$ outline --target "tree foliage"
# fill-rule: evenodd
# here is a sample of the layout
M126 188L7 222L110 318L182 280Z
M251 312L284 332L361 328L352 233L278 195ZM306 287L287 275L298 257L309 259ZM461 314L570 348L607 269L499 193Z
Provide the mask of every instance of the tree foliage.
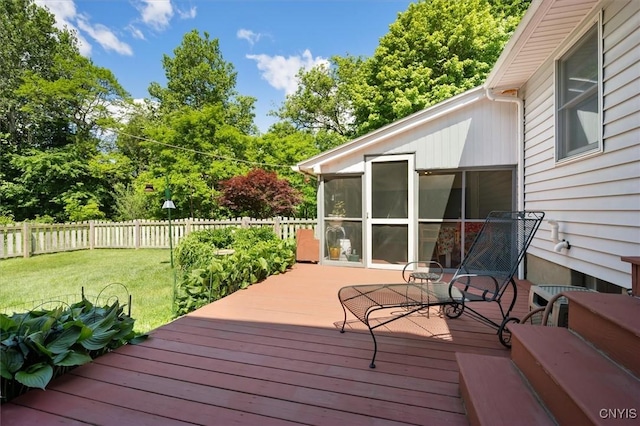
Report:
M132 185L126 185L119 183L113 187L113 196L115 203L115 214L113 218L117 220L124 221L139 219L150 219L150 213L152 210L150 207L150 200L142 188L137 188Z
M350 97L346 90L347 86L342 73L347 67L340 68L334 65L321 64L309 70L301 69L298 73L299 84L295 93L286 96L286 100L278 111L273 114L282 120L292 123L297 129L316 133L320 131L327 131L345 137L351 136L354 131L353 112Z
M112 73L80 55L74 33L56 28L53 15L30 0L5 0L0 3L0 216L18 221L45 217L57 221L99 219L161 218L165 187L176 204L175 217L220 217L229 213L258 215L291 214L313 218L316 211L316 180L291 170L293 164L482 83L512 31L529 4L529 0L421 0L409 6L390 27L372 57L334 56L328 64L298 73L299 87L274 114L281 120L260 136L254 123L255 98L236 92L236 68L224 59L219 41L195 30L186 33L172 54L161 57L167 84L151 83L148 100L135 105ZM246 204L221 191L236 184L235 177L239 177L243 193L263 184L262 193L249 193ZM158 190L149 194L143 190L148 183ZM125 111L127 116L114 117L112 110ZM248 172L257 173L255 183L248 180Z
M253 98L238 94L235 89L235 70L223 60L217 40L211 40L206 32L202 37L196 32L186 33L182 45L175 49L173 58L163 57L168 84L163 88L156 83L151 85L150 92L157 101L156 107L141 110L118 140L118 146L140 159L136 184L138 188L148 183L157 188L169 187L176 207L175 217L220 217L230 213L240 214L238 210L229 209L220 202L221 182L248 173L253 166L276 168L297 188L313 187L289 167L307 156L316 154L313 137L297 131L289 126L278 125L264 136L253 135ZM164 192L158 190L153 196L153 216L163 217L164 213L160 209ZM193 78L198 80L198 86L189 85Z
M168 184L172 191L173 200L176 205L176 217L219 217L220 213L217 201L216 185L219 181L247 171L248 167L236 160L245 158L245 150L250 137L224 122L224 111L220 106L210 105L197 110L186 107L162 116L151 127L144 129L147 140L140 143L150 154L150 163L146 165L146 171L137 178L139 188L149 182L156 188L164 188ZM156 194L156 216L161 217L162 192Z
M238 94L235 89L236 75L233 65L223 59L218 39L210 39L206 31L202 36L195 30L184 35L181 45L175 49L173 58L165 54L163 61L167 83L165 88L153 82L148 89L155 102L148 103L148 108L139 109L134 122L130 122L125 133L120 135L117 144L138 158L138 173L135 184L138 188L150 183L156 188L170 187L176 208L176 217L219 217L222 213L217 201L218 192L216 188L219 181L247 172L246 153L256 127L253 122L255 98ZM164 214L161 209L163 193L159 191L154 195L155 201L154 215L161 218Z
M382 37L373 56L369 58L345 57L332 57L330 69L319 67L299 73L300 86L294 94L288 96L275 115L294 124L296 128L316 132L321 130L343 136L352 137L369 132L483 83L513 30L528 6L529 0L421 0L412 4L390 25L388 33Z
M381 38L380 43L373 56L366 64L365 78L356 88L355 111L360 133L367 132L482 84L508 39L503 22L494 16L487 0L429 0L411 4L406 12L399 14L398 19L391 25L387 34Z
M43 78L55 79L54 62L58 52L74 54L73 37L68 33L57 30L54 26L55 21L53 16L45 10L33 4L33 0L5 0L0 3L0 135L4 135L2 142L3 151L18 152L22 149L28 149L32 144L37 143L32 132L35 123L30 122L26 113L22 110L25 100L15 94L15 90L22 85L25 74L37 70Z
M10 0L0 3L0 139L0 166L2 182L0 186L0 214L12 214L17 221L47 215L60 220L79 220L105 217L111 213L111 186L119 179L127 178L126 162L117 162L111 157L107 167L101 166L105 152L101 137L102 130L113 124L108 108L128 101L128 95L109 70L98 67L78 53L75 37L67 31L55 29L53 16L46 10L34 5L31 0ZM113 171L121 165L126 168Z
M151 97L159 102L161 111L172 112L187 107L197 111L207 106L218 105L224 108L226 113L225 121L236 126L239 130L245 133L255 133L256 129L253 123L255 98L238 95L235 90L237 75L234 66L223 58L218 39L210 39L210 35L205 31L202 36L196 29L184 34L181 45L174 50L174 56L164 55L162 61L168 86L162 88L158 82L152 82L148 89Z
M186 106L196 109L213 104L223 104L227 102L233 92L236 81L236 73L232 64L223 60L218 39L209 39L209 34L205 32L202 38L196 29L184 35L181 45L174 50L174 57L164 54L162 62L167 80L167 87L163 88L157 83L152 83L149 88L149 94L158 100L162 107L170 111Z
M221 183L221 192L220 201L221 205L227 208L237 216L247 216L257 218L266 218L283 215L292 215L300 198L296 190L291 186L287 180L278 178L275 172L271 172L260 169L254 169L244 176L236 176Z
M274 125L269 132L262 136L254 139L252 144L247 153L249 160L254 164L258 164L278 170L279 176L288 180L292 187L300 193L301 199L296 210L296 216L306 218L312 218L316 216L317 207L316 180L293 170L289 165L296 164L300 161L318 154L324 149L317 144L324 140L323 135L331 141L344 140L333 133L328 134L324 130L315 135L308 132L297 131L289 122L282 122ZM336 146L339 142L330 146Z

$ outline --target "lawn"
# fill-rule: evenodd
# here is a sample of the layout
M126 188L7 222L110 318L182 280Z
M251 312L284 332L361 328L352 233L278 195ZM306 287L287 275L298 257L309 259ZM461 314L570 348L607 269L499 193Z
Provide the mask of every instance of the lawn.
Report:
M169 264L169 250L151 249L100 249L41 255L25 259L21 258L0 260L0 312L4 312L7 307L11 308L8 313L29 310L42 302L54 299L70 303L80 300L81 290L83 286L88 299L93 301L103 288L112 283L124 284L132 295L131 315L135 320L135 331L147 332L170 321L172 316L173 274ZM121 300L123 293L120 289L117 294ZM119 289L115 285L112 289Z

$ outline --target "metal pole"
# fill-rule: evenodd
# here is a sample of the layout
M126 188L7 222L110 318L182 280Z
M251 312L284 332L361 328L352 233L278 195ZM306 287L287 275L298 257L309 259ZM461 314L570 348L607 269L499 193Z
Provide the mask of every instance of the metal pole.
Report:
M170 260L170 265L173 270L174 265L173 256L172 234L171 217L171 212L172 208L175 208L171 199L171 191L169 185L169 180L168 176L165 176L166 181L165 196L166 201L165 202L166 209L168 210L169 235Z
M171 216L171 210L169 207L168 212L169 232L169 237L170 257L170 265L172 269L174 266L173 257L172 238Z

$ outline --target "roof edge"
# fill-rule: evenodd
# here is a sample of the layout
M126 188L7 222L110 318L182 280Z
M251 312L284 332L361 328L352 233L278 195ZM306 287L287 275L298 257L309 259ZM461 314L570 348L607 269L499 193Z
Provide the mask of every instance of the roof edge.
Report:
M548 10L553 4L555 0L533 0L503 50L485 81L485 86L491 89L495 88L495 81L499 79L505 71L504 66L510 64L514 56L518 53L540 21L544 17Z
M389 137L402 133L454 111L486 98L486 86L482 85L464 92L426 108L343 144L339 146L298 163L294 166L297 171L305 173L318 174L321 165L370 146L382 141Z

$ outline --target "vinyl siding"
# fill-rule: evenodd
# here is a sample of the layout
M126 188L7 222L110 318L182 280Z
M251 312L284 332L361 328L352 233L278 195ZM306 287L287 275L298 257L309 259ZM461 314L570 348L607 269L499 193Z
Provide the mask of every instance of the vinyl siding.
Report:
M517 136L516 105L511 103L497 102L482 99L464 108L457 110L419 126L385 139L366 149L356 150L352 154L322 165L322 174L339 173L364 173L364 155L415 154L416 169L451 169L480 167L513 166L517 163Z
M551 58L534 74L524 87L525 111L525 205L528 210L544 210L549 220L560 222L560 237L570 241L572 249L565 253L554 253L548 223L544 222L529 251L533 255L630 289L630 265L620 260L621 256L640 256L640 24L640 2L617 0L608 4L603 12L603 152L559 164L555 163L554 94L554 64Z

